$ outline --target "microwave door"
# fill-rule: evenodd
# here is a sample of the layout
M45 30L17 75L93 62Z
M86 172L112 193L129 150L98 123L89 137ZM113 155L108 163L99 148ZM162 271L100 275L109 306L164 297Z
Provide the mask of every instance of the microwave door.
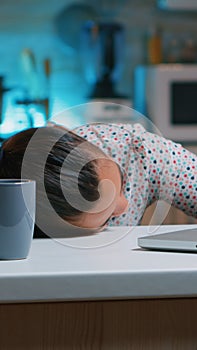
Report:
M171 98L170 105L170 122L174 125L178 126L179 125L196 125L197 123L197 81L192 81L194 82L188 81L189 82L183 81L175 81L171 83L171 90L170 94Z

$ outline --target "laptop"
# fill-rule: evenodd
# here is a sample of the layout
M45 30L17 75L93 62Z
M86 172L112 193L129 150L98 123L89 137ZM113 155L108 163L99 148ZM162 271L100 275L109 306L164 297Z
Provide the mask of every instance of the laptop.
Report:
M138 238L138 244L141 248L153 250L172 251L185 251L189 252L189 251L197 253L197 228L193 229L187 229L165 233L153 235L150 235Z

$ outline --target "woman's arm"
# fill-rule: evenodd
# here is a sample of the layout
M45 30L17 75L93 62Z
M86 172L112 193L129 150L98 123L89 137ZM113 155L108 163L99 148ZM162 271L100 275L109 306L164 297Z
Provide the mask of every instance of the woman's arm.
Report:
M143 137L143 141L146 151L146 159L149 175L149 203L159 199L164 200L191 216L197 217L197 156L182 147L182 146L164 138L144 131Z

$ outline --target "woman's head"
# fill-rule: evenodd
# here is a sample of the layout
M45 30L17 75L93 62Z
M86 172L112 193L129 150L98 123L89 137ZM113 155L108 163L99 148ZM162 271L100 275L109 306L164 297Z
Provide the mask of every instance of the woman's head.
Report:
M50 219L49 209L51 205L57 216L75 226L92 228L100 227L107 220L106 215L111 216L116 211L116 207L121 207L119 197L122 197L120 187L120 172L117 165L99 149L74 133L65 129L55 127L46 127L44 128L32 128L19 133L4 142L2 146L3 152L3 156L1 161L0 174L0 178L19 178L23 177L35 179L37 184L37 212L42 212L42 221ZM109 186L99 187L100 180L107 179L114 182L114 191L113 196L106 194ZM98 206L102 191L104 191L104 201ZM110 176L114 176L119 179L115 182ZM106 204L103 210L101 206Z

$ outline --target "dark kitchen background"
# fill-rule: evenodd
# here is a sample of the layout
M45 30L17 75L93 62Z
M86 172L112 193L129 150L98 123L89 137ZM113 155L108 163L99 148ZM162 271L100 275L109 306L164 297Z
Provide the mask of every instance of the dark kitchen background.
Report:
M116 95L127 99L132 106L133 92L133 71L136 65L152 63L148 46L152 37L159 34L162 39L162 53L161 62L179 61L184 60L184 49L187 56L187 49L193 62L197 61L196 47L197 39L197 11L164 11L159 8L156 0L118 0L92 1L40 0L0 0L0 111L1 115L0 132L1 139L27 127L44 125L48 119L57 121L68 127L73 127L84 121L78 116L74 116L68 112L66 118L60 114L62 110L91 100L95 82L96 74L101 74L99 69L98 50L105 50L94 45L94 51L90 51L90 40L98 35L98 23L104 23L111 26L111 35L116 43L114 63L109 60L108 64L115 64L114 76ZM85 26L91 28L89 32L85 31Z

